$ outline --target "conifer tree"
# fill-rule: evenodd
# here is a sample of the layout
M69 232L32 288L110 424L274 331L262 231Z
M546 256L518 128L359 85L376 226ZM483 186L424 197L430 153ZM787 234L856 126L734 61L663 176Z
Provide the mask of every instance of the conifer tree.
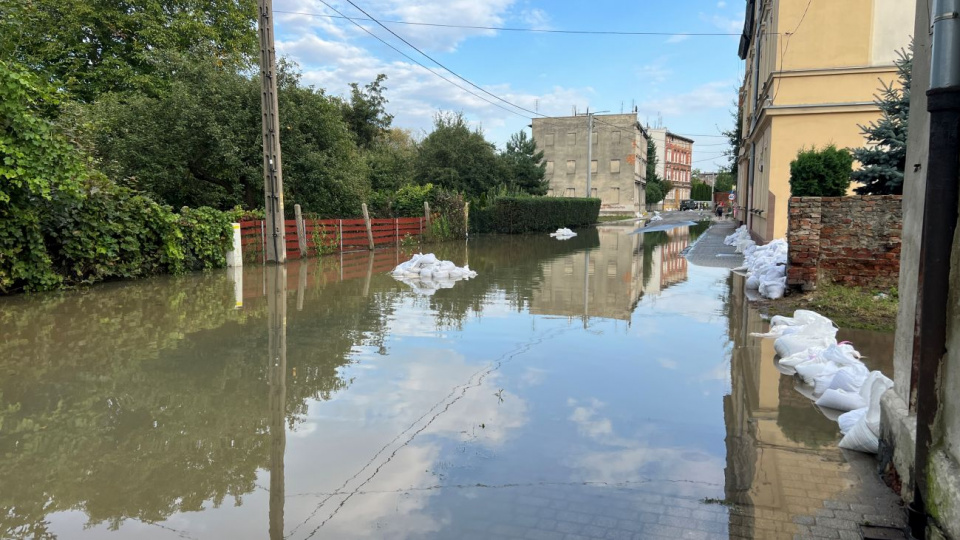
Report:
M863 195L872 194L902 194L906 154L912 63L912 45L908 52L898 51L899 59L895 62L898 70L898 83L883 83L876 101L882 115L880 119L865 126L859 126L867 142L867 146L851 150L854 158L861 163L862 168L852 173L852 181L863 185L855 189L856 193Z

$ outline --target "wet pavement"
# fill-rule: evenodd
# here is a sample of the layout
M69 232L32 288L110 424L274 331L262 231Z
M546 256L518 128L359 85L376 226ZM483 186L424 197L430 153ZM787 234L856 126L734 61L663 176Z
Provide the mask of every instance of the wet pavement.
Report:
M771 343L748 337L767 325L743 298L742 281L724 268L691 264L723 251L712 243L721 232L705 224L645 234L614 226L585 230L568 242L539 236L485 236L435 247L437 255L480 272L478 278L423 296L385 274L410 254L391 251L349 254L273 268L249 267L244 270L109 284L65 294L0 298L0 537L7 538L515 538L851 538L860 522L899 524L900 509L873 473L872 460L836 450L837 424L828 420L776 370ZM845 335L870 357L871 366L890 373L892 336L862 331Z

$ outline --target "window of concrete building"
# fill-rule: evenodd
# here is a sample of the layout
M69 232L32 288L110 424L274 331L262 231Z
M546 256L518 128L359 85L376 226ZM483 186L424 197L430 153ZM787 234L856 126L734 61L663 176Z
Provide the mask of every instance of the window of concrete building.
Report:
M610 169L609 169L611 174L619 174L620 172L620 161L619 159L615 159L610 161Z
M611 134L611 143L614 144L619 144L621 141L621 132L619 131L613 131Z
M596 160L592 160L591 163L591 173L593 174L597 174L598 170L598 161Z
M606 273L608 277L614 277L618 275L617 268L617 263L614 261L608 261Z
M567 137L567 145L570 146L575 146L577 137L576 136L576 132L568 132Z
M565 192L565 196L568 197L575 197L575 188L566 188Z
M546 166L545 173L548 175L552 175L554 171L554 162L552 161L548 161L546 162Z
M598 189L596 188L591 188L591 192L590 196L594 198L597 198L598 196Z
M620 204L620 188L616 187L612 187L614 188L609 188L609 202L612 204Z
M592 134L592 144L596 145L597 143L598 145L599 137L599 136L597 132L595 130Z
M548 146L552 146L554 145L555 135L554 133L547 133L545 136L545 145Z
M566 165L566 170L567 174L574 174L576 171L576 160L567 160Z

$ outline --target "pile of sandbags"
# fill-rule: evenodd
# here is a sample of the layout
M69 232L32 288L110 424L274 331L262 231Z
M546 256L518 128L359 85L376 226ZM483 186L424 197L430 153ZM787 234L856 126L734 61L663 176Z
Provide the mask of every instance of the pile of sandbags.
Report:
M746 285L747 289L756 290L765 298L776 299L783 297L786 287L786 266L788 258L788 244L784 239L775 240L765 245L757 245L751 238L745 226L741 226L732 234L725 238L724 243L730 246L735 246L738 253L744 253L744 265L734 271L745 271L747 275Z
M568 228L560 228L555 232L549 235L559 240L567 240L578 235Z
M860 359L860 355L850 343L836 341L837 329L829 319L811 311L797 310L792 317L777 316L772 318L770 331L764 334L752 334L757 337L776 338L774 346L780 359L779 364L781 370L802 380L801 393L815 400L815 404L830 418L836 418L844 436L840 443L841 448L877 454L879 443L880 398L894 383L878 371L870 372Z
M457 267L452 261L439 261L435 255L431 254L416 254L408 261L400 264L390 273L394 278L410 286L419 294L429 295L440 289L451 288L457 281L470 279L476 277L477 273L469 269L468 265Z
M654 222L663 220L663 217L661 216L659 211L654 211L654 215L649 219L649 222Z

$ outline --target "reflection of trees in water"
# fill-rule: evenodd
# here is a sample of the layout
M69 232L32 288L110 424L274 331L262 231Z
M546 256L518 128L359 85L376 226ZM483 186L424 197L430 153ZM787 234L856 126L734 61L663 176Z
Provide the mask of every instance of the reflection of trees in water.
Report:
M566 241L559 241L545 234L533 235L482 235L469 240L469 266L478 273L477 278L457 283L453 289L441 289L430 298L430 305L436 312L436 321L439 328L461 328L468 315L482 316L483 305L490 294L503 294L509 306L518 312L528 308L535 292L543 286L543 267L556 258L599 247L600 243L598 230L591 228L578 231L578 236ZM458 265L466 262L465 255L460 258L451 257Z
M91 524L105 523L115 529L127 518L157 523L177 512L200 510L206 500L218 507L229 495L238 502L255 488L256 470L268 467L270 443L267 362L266 298L249 301L243 310L234 309L233 284L225 275L210 274L105 286L70 294L10 299L0 307L0 467L0 513L0 537L50 537L44 516L68 509L85 511ZM308 398L325 399L350 383L337 374L352 348L370 336L383 335L387 298L362 296L362 279L314 289L302 315L290 319L285 407L291 426L306 412Z

